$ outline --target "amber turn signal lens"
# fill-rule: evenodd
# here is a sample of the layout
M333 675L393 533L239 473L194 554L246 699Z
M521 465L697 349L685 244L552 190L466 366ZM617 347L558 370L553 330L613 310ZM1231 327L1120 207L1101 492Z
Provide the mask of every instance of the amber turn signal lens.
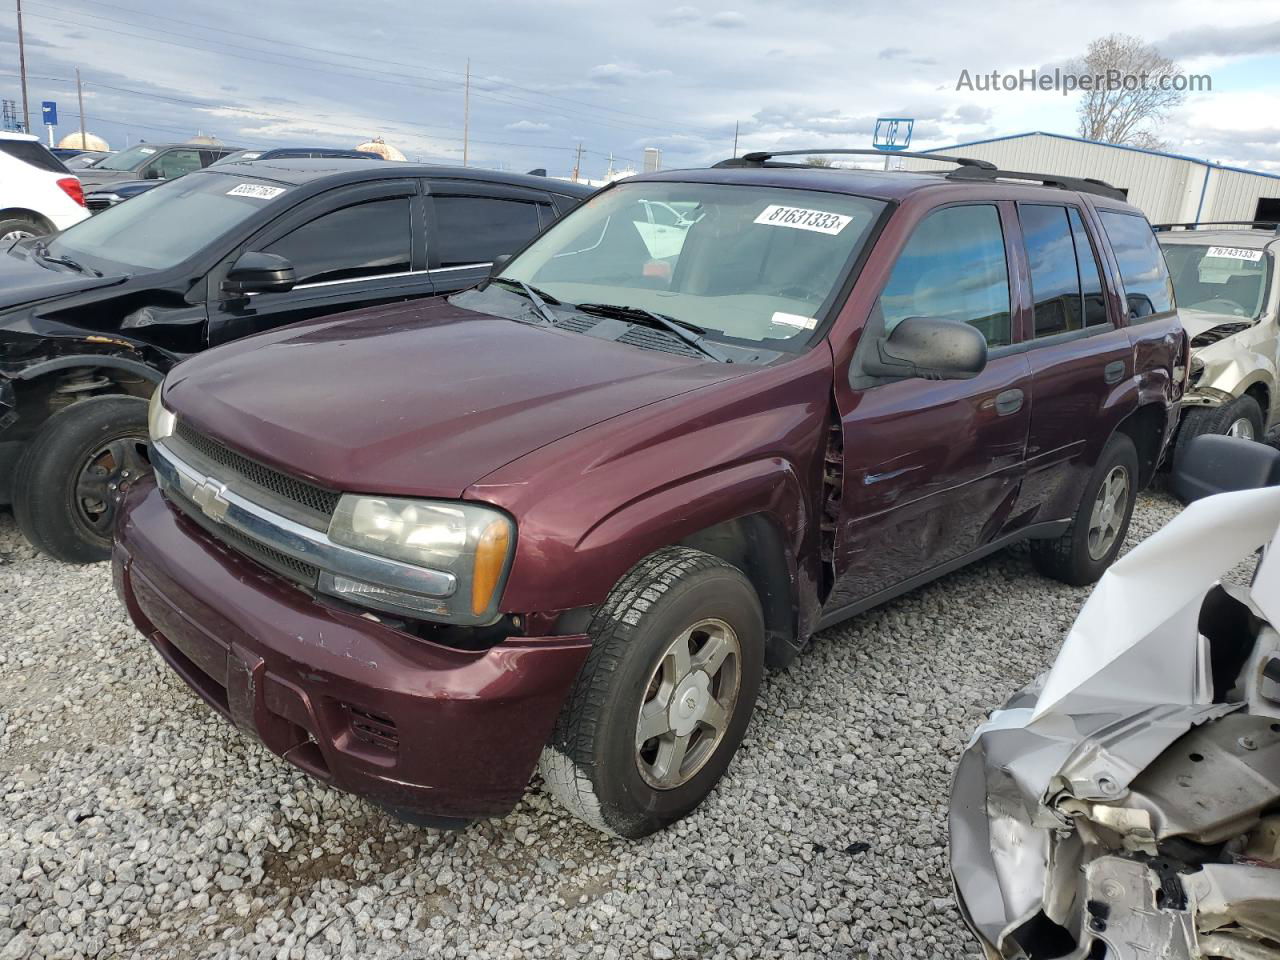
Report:
M504 520L495 520L488 525L481 535L476 548L472 580L472 613L478 616L486 612L494 600L493 596L503 572L510 544L509 523Z

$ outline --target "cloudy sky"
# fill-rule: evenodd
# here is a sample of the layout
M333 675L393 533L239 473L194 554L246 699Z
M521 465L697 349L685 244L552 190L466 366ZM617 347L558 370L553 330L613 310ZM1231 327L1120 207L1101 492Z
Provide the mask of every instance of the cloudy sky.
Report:
M1075 99L1056 92L981 92L956 89L961 71L1010 73L1066 63L1101 34L1121 30L1153 43L1189 71L1212 75L1212 92L1193 95L1157 132L1175 151L1280 172L1280 6L1272 0L1180 0L952 3L846 0L700 0L696 3L607 3L570 0L440 2L304 0L178 4L156 0L23 0L32 120L38 125L40 100L58 101L62 135L77 128L73 71L82 69L87 127L117 147L140 140L181 140L198 131L244 146L320 143L346 146L379 134L416 160L462 161L464 72L471 68L470 161L478 165L569 174L577 145L583 145L583 176L601 177L613 153L616 167L638 165L645 146L660 147L666 167L697 165L730 155L736 122L742 148L869 146L876 116L915 117L915 147L939 146L1033 129L1076 133ZM0 15L0 96L20 101L14 5L8 1Z

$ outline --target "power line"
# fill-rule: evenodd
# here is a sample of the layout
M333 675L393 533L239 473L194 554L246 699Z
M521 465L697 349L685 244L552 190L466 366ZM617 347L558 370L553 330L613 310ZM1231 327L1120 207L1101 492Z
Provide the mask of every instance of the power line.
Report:
M444 92L459 92L463 83L419 77L410 78L416 82L406 83L402 74L345 64L345 70L337 70L329 63L287 54L255 50L208 38L187 38L222 47L236 48L231 50L211 50L206 47L95 25L93 30L141 40L298 70L307 70L329 76L346 76L413 90L425 87ZM670 129L607 120L558 107L552 111L563 117L617 129L669 133ZM475 97L507 106L528 107L546 110L546 105L512 96L490 92L475 92ZM72 26L85 26L74 21L41 13L28 13L28 16ZM186 35L138 23L137 28L171 36ZM81 12L82 16L119 25L119 21L95 14ZM246 50L296 62L287 63L277 59L263 59L238 50ZM309 64L314 66L301 66L297 64Z
M286 46L332 56L337 56L385 65L399 66L407 69L446 74L462 78L465 72L381 58L373 57L250 34L235 30L155 14L98 0L79 0L79 2L115 10L152 20L158 20L179 25L231 35L240 40L257 40L273 47ZM494 85L524 92L536 96L582 106L594 110L654 121L668 127L681 127L705 136L711 132L689 124L561 96L514 83L490 80ZM267 53L272 51L255 51Z

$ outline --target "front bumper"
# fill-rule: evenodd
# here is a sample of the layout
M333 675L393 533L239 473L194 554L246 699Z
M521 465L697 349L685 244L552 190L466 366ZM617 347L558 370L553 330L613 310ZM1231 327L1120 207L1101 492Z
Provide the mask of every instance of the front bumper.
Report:
M226 547L170 507L151 480L132 487L122 510L114 557L115 585L134 623L167 662L218 714L318 780L371 800L405 817L465 819L504 815L518 802L589 647L585 635L510 639L484 651L463 651L428 642L317 600Z

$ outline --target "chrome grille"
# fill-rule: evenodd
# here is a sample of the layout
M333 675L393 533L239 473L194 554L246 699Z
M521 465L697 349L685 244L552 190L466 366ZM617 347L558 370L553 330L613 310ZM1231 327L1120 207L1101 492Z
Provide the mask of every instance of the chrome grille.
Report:
M302 481L261 464L230 449L194 429L179 418L176 425L175 435L179 440L206 460L231 472L231 476L221 475L220 479L233 485L236 478L241 478L283 499L296 504L323 521L322 526L326 526L338 504L341 494Z

